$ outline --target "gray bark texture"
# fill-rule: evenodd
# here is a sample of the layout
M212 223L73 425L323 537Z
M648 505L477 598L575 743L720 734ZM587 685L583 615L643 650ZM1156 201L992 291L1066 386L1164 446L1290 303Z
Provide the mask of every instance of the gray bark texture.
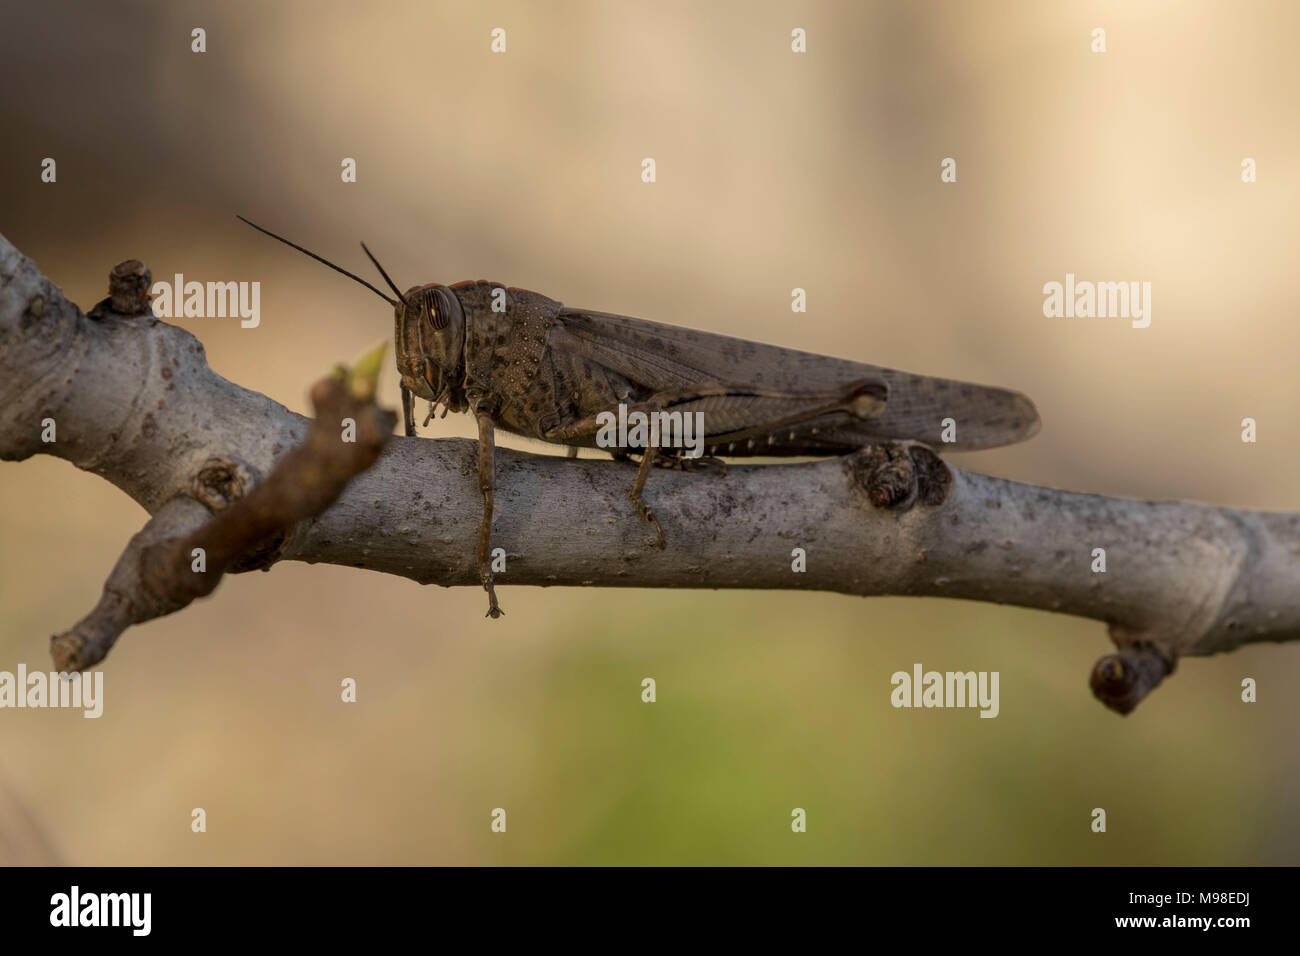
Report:
M1249 642L1300 639L1300 515L1101 497L1009 481L949 466L924 444L881 441L847 457L799 464L732 466L726 474L656 470L645 491L668 537L665 551L648 546L654 535L628 504L634 464L497 451L493 546L506 549L508 570L499 585L820 589L858 595L923 595L997 602L1088 617L1108 623L1118 651L1099 660L1091 676L1094 693L1111 708L1126 714L1185 656L1213 655ZM279 531L262 522L253 533L237 508L278 469L303 469L289 453L309 443L313 422L214 374L193 334L155 318L147 307L148 271L136 261L115 268L108 297L85 315L21 253L0 236L0 459L19 460L45 452L110 480L154 516L114 568L98 608L52 644L56 663L73 669L97 662L127 625L176 610L211 587L183 594L157 570L161 544L182 542L224 517L247 531L224 539L248 550L222 570L240 571L291 560L366 568L444 586L479 585L475 554L481 510L473 440L384 437L372 440L375 461L340 463L338 484L300 508L286 508ZM806 551L807 572L792 571L792 549ZM1092 550L1106 549L1107 571L1094 573ZM46 418L57 423L57 442L41 440ZM281 501L267 494L261 512Z

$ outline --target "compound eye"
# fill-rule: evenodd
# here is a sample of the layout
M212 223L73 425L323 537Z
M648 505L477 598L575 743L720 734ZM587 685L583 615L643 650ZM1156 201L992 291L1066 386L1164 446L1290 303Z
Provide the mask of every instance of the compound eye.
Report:
M440 308L439 297L435 289L428 289L424 295L424 309L430 319L432 326L435 330L441 330L446 328L449 320L444 310Z

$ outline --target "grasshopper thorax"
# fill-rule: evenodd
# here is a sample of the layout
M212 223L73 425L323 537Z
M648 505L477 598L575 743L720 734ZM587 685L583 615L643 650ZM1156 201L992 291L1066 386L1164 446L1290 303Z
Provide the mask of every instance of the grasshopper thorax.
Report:
M453 290L444 285L428 284L410 288L395 305L395 347L397 364L403 385L416 395L429 401L444 404L454 411L462 411L465 406L463 386L464 364L465 319L462 307Z

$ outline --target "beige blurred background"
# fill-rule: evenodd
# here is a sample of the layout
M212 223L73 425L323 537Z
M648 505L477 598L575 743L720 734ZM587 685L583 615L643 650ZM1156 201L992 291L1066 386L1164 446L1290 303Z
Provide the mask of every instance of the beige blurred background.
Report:
M0 36L0 230L86 309L104 295L106 270L129 256L146 260L157 277L262 281L262 326L215 319L178 320L204 340L214 370L302 412L311 380L391 330L391 312L369 293L237 223L241 212L370 277L356 240L368 241L400 285L488 277L584 305L913 370L1021 388L1038 402L1044 431L1026 445L956 459L996 475L1087 491L1300 511L1296 301L1300 7L1292 3L251 3L47 3L6 8ZM1247 864L1300 862L1299 647L1267 646L1191 661L1125 720L1091 698L1086 675L1109 646L1102 624L989 604L778 593L504 588L505 619L485 622L481 591L438 589L358 570L290 564L226 580L210 600L127 633L105 665L105 714L0 710L0 779L10 807L0 861L59 860L82 864L751 863ZM144 512L104 480L41 456L0 466L0 670L48 667L47 638L85 613ZM1001 672L1001 715L891 709L889 675L912 666ZM1064 276L1152 282L1153 324L1043 318L1041 287ZM450 416L424 433L470 436L469 420ZM808 315L791 316L792 287L808 289ZM1259 703L1238 701L1243 676L1259 680ZM1239 441L1242 417L1258 419L1259 444ZM809 811L808 833L790 834L791 807ZM939 183L939 161L957 158L958 183ZM1091 808L1108 810L1109 833L1089 832ZM359 703L339 703L342 678L358 680ZM57 158L58 184L38 181L43 157ZM488 831L492 808L508 810L508 834ZM358 183L340 183L341 158L357 158ZM644 676L658 680L658 704L639 702ZM491 28L507 29L507 53L489 53ZM791 28L807 29L808 53L790 53ZM208 833L190 833L191 808L206 808ZM1090 30L1105 27L1109 52L1090 53ZM1242 157L1258 161L1259 182L1240 182ZM190 52L192 27L207 29L207 53ZM656 184L639 181L645 156L658 163ZM396 373L388 371L383 395L397 405Z

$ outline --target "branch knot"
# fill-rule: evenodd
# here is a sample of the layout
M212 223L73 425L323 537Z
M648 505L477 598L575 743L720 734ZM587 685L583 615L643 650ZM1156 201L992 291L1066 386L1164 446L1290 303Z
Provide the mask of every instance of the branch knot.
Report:
M869 445L849 457L849 466L855 484L864 490L873 507L906 512L919 503L927 507L937 507L946 501L952 485L952 472L932 449L920 442L881 442Z

